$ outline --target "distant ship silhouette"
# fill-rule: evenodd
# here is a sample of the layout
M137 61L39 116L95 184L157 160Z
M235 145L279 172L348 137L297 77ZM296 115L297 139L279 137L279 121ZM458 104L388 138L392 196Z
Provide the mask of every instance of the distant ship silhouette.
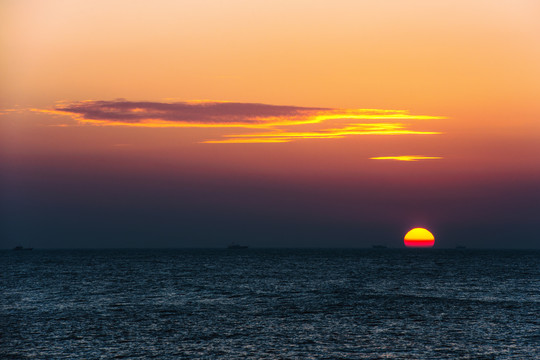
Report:
M26 248L22 246L17 246L12 249L15 251L31 250L33 250L33 248Z
M229 245L228 244L227 249L247 249L248 247L248 246L236 244L237 243L233 243Z

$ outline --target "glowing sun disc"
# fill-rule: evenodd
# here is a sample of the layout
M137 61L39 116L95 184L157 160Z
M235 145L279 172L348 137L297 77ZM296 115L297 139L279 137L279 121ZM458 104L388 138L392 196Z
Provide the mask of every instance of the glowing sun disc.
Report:
M433 247L435 240L433 234L425 228L413 228L405 235L404 239L404 243L406 247Z

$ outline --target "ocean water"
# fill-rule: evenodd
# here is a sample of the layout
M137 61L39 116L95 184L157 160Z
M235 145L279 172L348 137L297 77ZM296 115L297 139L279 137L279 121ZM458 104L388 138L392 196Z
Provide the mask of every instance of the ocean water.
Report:
M217 250L62 250L0 251L0 358L17 359L321 359L540 359L540 251L424 250L262 250Z

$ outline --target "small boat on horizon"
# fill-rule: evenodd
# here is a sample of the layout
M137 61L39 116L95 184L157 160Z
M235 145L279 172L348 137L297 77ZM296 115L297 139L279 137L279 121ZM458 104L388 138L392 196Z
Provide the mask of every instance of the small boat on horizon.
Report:
M229 245L228 244L227 249L235 249L233 250L240 249L246 249L249 247L245 245L235 244L237 243L233 243Z
M26 248L22 246L16 246L11 250L18 251L26 251L33 250L33 248Z

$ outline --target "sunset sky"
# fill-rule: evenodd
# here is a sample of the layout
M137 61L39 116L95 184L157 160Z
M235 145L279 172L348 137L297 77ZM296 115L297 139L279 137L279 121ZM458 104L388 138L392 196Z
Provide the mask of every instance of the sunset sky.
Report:
M368 247L377 244L403 248L403 237L410 228L425 227L435 235L435 247L540 248L540 4L537 0L277 1L164 1L52 1L6 0L0 3L0 204L2 249L20 244L40 248L137 247L222 247L233 241L255 247Z

